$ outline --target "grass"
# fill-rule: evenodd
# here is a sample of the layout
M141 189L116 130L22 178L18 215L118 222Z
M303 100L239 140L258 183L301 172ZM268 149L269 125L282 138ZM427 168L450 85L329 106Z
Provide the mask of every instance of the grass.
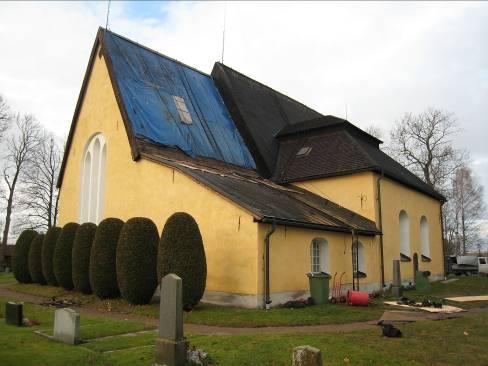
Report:
M439 282L435 282L431 284L431 291L427 294L420 293L414 290L410 291L404 291L404 296L415 299L422 300L426 298L433 299L437 301L447 297L465 296L484 295L488 295L488 277L469 276L461 276L459 277L453 277L456 281L447 283ZM449 301L444 301L447 304L467 309L474 308L481 308L488 307L488 301L459 302Z
M342 305L319 305L302 309L275 308L270 311L264 311L260 309L247 309L201 304L191 313L185 313L184 320L188 323L234 327L298 326L302 325L341 324L373 320L379 318L385 309L392 309L382 304L382 298L372 300L370 306L362 308ZM85 295L72 291L67 291L59 287L43 286L35 284L11 284L8 289L20 292L49 298L53 296L72 299L80 303L84 306L102 311L137 315L157 318L159 313L159 304L140 305L134 306L121 299L101 300L92 295ZM457 281L446 284L440 282L432 283L431 294L422 294L415 291L405 291L405 296L421 300L427 298L438 300L445 297L484 294L488 294L488 277L457 277ZM447 303L463 308L488 307L488 301L480 302L461 303L449 302Z
M13 275L13 273L9 272L11 273L0 272L0 284L16 283L14 282L16 281Z
M319 305L302 309L276 308L270 311L264 311L260 309L244 309L232 307L217 306L208 304L200 304L192 313L185 313L184 319L187 323L234 327L296 326L301 325L334 324L340 324L365 321L378 319L384 310L384 306L379 301L373 301L370 307L364 308L351 307L344 305ZM72 299L87 307L109 312L128 313L156 318L159 316L159 304L140 305L134 306L121 299L100 300L93 295L85 295L72 291L68 291L58 287L42 286L35 284L14 284L8 287L14 291L50 298L54 296Z
M307 344L321 349L324 365L444 365L488 365L488 355L485 348L488 343L488 313L480 313L457 319L434 322L430 321L419 322L400 326L404 336L398 340L381 337L381 328L376 328L348 333L295 334L275 335L247 335L219 336L187 335L191 344L208 352L218 365L262 365L277 366L290 364L292 348ZM42 325L29 328L8 326L0 319L0 358L2 366L31 365L104 365L108 366L129 365L151 365L154 361L154 341L157 336L156 332L145 332L129 336L120 334L146 329L142 323L116 320L108 318L81 316L81 337L93 340L76 347L54 342L34 334L34 330L50 328L53 320L54 309L30 304L24 304L24 313L26 317L40 321ZM4 316L3 311L6 299L0 299L0 318ZM92 338L114 334L114 337L97 340Z

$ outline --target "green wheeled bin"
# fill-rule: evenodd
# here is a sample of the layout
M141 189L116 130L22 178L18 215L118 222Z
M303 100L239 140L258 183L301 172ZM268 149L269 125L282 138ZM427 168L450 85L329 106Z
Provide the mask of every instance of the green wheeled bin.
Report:
M308 273L307 275L309 279L310 291L311 296L315 304L324 304L329 302L329 285L330 275L323 272L317 273Z

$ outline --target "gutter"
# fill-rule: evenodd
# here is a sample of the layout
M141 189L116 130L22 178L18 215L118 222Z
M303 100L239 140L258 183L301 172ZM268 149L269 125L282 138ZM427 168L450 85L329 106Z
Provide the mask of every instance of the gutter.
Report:
M379 230L383 233L382 219L382 215L381 192L381 181L384 177L384 172L382 169L381 176L378 178L377 183L378 205L378 211L379 216L378 218ZM384 258L384 250L383 235L380 235L380 250L381 272L381 278L382 288L386 287L385 286L385 281Z
M264 216L260 219L256 219L256 221L264 223L275 223L279 225L289 226L296 227L319 230L334 231L332 232L351 233L351 227L342 227L332 226L321 224L308 223L300 221L289 219L279 218L267 216ZM381 232L377 231L362 230L354 229L358 235L372 236L381 235Z
M270 238L272 234L276 231L276 222L273 220L271 229L267 233L264 240L265 246L265 296L264 300L265 304L265 309L269 311L271 307L270 290L270 272L269 268L270 256Z

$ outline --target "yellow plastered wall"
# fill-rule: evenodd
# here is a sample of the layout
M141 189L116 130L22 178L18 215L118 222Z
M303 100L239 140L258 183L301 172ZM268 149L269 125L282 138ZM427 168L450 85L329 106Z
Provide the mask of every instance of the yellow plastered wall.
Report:
M374 174L371 172L364 172L355 174L333 177L316 179L307 181L294 183L295 185L308 190L322 197L326 198L371 220L376 221L377 214L375 200L375 194L376 186Z
M147 217L153 220L161 232L168 217L175 212L183 211L192 215L199 225L204 242L207 261L207 290L247 294L256 294L258 285L257 270L257 227L250 214L216 193L173 169L142 159L136 162L132 160L127 135L112 87L104 59L96 56L74 134L60 193L60 225L79 220L81 160L85 145L94 134L102 133L106 140L107 151L105 193L103 205L103 217L116 217L124 220L138 216Z
M305 229L293 227L277 226L270 239L270 293L277 293L309 291L309 284L307 275L311 270L310 246L314 238L322 238L328 242L329 274L339 273L346 272L344 282L352 284L352 234L336 232ZM360 236L359 240L364 245L365 270L367 277L360 280L360 286L377 284L381 282L380 277L379 244L374 237ZM264 284L264 253L265 249L264 238L271 228L271 224L259 224L259 238L260 277L260 283ZM264 293L264 287L260 288L260 293ZM332 288L332 278L329 284Z
M440 202L435 199L411 189L387 178L383 178L381 184L381 192L384 241L385 273L386 282L392 281L392 259L400 259L400 248L399 215L401 210L405 210L409 218L410 238L410 251L409 255L413 260L413 254L417 252L419 261L419 269L423 271L430 271L433 276L441 276L443 273L443 263L442 240L440 212ZM431 262L424 262L421 260L422 248L420 234L420 221L423 214L427 218L429 230L429 238ZM401 270L402 280L409 280L413 279L413 261L411 262L401 262Z

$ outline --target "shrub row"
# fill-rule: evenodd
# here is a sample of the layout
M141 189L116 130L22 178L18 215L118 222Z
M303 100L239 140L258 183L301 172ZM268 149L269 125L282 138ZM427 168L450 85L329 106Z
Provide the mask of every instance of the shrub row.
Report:
M46 234L38 234L32 230L26 230L19 236L14 253L13 269L16 279L22 283L35 282L41 284L58 285L68 290L74 289L85 294L93 292L100 298L112 298L120 295L132 304L144 304L149 302L161 278L172 272L183 279L183 304L193 306L199 302L204 293L206 281L206 261L202 238L196 221L187 213L177 213L168 218L160 238L155 224L149 219L141 217L132 218L125 223L118 219L110 218L103 220L98 227L91 223L78 224L69 222L62 228L50 228Z

